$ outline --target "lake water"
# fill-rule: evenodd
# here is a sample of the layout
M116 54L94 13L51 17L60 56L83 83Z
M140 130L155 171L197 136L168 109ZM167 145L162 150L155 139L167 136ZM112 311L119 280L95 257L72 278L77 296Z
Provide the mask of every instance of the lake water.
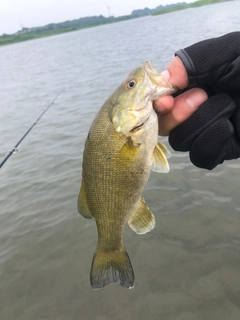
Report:
M124 231L124 240L135 271L136 285L132 291L115 285L108 286L101 290L93 291L89 283L89 271L96 244L97 233L94 221L85 220L78 214L76 204L81 178L81 165L84 142L90 125L95 114L107 97L132 69L151 59L155 68L159 71L165 69L173 57L175 51L200 40L221 35L233 31L240 30L240 1L234 1L194 9L190 9L153 17L147 17L7 46L0 48L0 131L1 137L0 160L9 151L58 93L64 89L56 101L19 147L19 152L11 157L0 171L0 320L57 320L93 319L102 320L201 320L240 320L240 199L239 195L240 161L229 161L212 171L200 170L191 164L186 153L173 152L170 161L171 171L168 175L152 173L144 193L144 199L156 216L156 227L151 233L141 236L135 235L127 226Z

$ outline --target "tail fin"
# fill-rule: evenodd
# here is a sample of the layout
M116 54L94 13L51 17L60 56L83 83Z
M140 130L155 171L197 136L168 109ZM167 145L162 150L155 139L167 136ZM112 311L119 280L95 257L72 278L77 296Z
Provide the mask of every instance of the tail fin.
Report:
M99 249L96 252L93 257L90 278L91 285L93 289L98 289L103 287L111 283L117 283L124 287L129 289L133 288L135 283L134 280L134 274L130 259L124 247L122 251L115 251L105 252Z

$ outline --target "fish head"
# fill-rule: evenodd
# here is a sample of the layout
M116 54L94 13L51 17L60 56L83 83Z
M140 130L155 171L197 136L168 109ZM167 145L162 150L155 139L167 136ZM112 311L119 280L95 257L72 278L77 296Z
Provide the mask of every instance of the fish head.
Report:
M161 96L171 94L177 91L177 87L173 85L154 69L150 61L147 61L144 65L139 67L130 73L126 80L118 87L114 94L116 98L112 111L112 121L116 131L125 135L136 127L140 126L148 119L153 108L152 101Z

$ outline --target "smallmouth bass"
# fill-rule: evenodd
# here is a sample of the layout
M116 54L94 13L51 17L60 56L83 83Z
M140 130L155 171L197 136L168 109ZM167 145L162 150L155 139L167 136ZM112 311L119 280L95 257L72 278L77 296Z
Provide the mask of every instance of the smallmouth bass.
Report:
M159 172L169 172L169 167L167 159L169 153L166 147L158 141L158 119L152 105L152 101L163 95L173 94L178 88L166 80L152 67L151 62L147 61L144 65L139 67L130 73L126 80L116 89L103 105L96 116L89 131L84 150L82 168L82 181L78 201L78 211L85 218L95 218L98 232L98 239L97 248L93 258L90 276L91 285L93 289L101 288L111 283L117 283L126 288L133 288L135 283L133 270L130 259L123 243L122 236L123 227L126 223L138 234L144 234L152 230L155 225L155 218L145 203L141 195L150 175L151 170Z

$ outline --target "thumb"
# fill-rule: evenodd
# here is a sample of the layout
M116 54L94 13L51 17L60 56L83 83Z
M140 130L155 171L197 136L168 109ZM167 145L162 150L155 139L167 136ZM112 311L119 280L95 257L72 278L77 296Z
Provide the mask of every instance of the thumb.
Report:
M171 130L183 122L192 115L192 114L202 103L206 101L208 97L206 92L199 88L193 88L176 97L174 100L173 108L172 106L171 110L167 113L162 114L157 111L159 120L159 135L168 136ZM164 105L165 101L163 96L158 102Z

